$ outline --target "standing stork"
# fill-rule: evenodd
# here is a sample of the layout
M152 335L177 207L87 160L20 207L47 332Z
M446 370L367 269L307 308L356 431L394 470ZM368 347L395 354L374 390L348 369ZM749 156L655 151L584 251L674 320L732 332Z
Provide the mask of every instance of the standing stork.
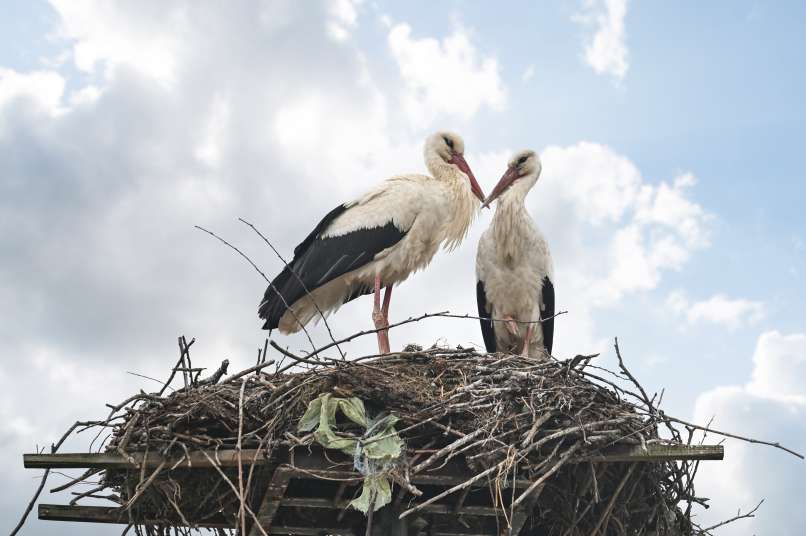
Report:
M488 352L500 351L532 356L543 356L543 349L550 355L553 343L555 299L553 280L553 265L547 242L527 212L525 205L525 197L538 180L542 167L539 157L534 151L526 150L515 154L508 163L508 168L482 206L487 207L493 200L498 200L491 226L483 233L478 246L476 263L478 308L483 338Z
M425 164L432 176L413 174L393 176L354 201L342 204L330 211L294 250L294 258L270 284L259 306L259 317L266 320L263 329L279 328L284 333L298 332L315 316L335 310L343 304L365 294L374 294L373 320L376 328L380 353L389 353L388 313L393 286L428 264L442 244L449 250L454 249L463 239L485 196L464 158L464 143L461 137L451 132L439 132L426 139L424 151ZM381 287L386 290L381 305Z

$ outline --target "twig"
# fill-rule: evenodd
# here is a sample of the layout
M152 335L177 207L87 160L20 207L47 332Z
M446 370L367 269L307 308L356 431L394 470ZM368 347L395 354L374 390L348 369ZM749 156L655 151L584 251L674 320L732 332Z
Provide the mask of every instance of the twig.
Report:
M50 473L50 467L44 471L37 489L28 504L17 524L11 532L9 536L15 536L23 526L26 520L43 489ZM67 438L75 429L83 424L81 421L77 421L63 434L59 441L51 446L51 454L55 454Z
M788 448L777 442L770 442L746 437L722 431L706 426L701 426L673 417L668 416L663 411L659 411L658 420L674 422L700 430L722 436L740 440L750 443L767 445L782 450L799 458L804 460L804 456L798 452Z
M606 520L609 518L614 505L627 481L632 474L636 467L636 464L631 464L626 473L619 483L616 489L612 494L610 499L598 521L591 533L592 536L596 536L601 526L602 529L602 535L606 534L607 525Z
M226 374L228 367L230 363L228 359L224 359L218 369L210 376L197 382L197 385L214 385ZM263 365L263 362L259 363Z
M709 527L701 530L703 533L707 533L712 530L725 525L741 519L750 518L755 517L755 513L760 507L764 503L765 499L762 499L754 508L745 514L738 513L738 515Z
M568 310L562 310L551 316L532 321L524 321L520 320L499 318L474 316L469 314L460 314L440 313L432 315L446 318L469 319L482 320L496 322L512 322L525 325L532 324L540 324L553 319L557 317L568 313Z
M468 434L444 447L430 457L411 469L412 474L418 473L433 464L437 460L461 447L483 433L488 431L484 428L480 428L470 434Z
M776 442L771 442L749 438L713 429L708 426L703 427L683 420L667 416L662 410L655 410L650 399L643 388L637 380L629 371L625 365L621 355L618 343L618 339L616 337L614 345L620 368L641 393L644 402L652 414L657 414L657 418L662 421L670 421L711 433L744 441L750 443L761 444L777 448L793 455L801 459L805 459L803 455Z
M125 509L130 509L139 498L150 485L167 464L167 461L162 461L143 483L142 481L137 487L133 496L129 498L124 506ZM144 469L146 464L141 464Z
M219 464L210 457L205 450L201 450L202 454L207 458L210 463L217 471L223 480L228 484L235 494L239 496L239 499L248 513L249 513L253 520L254 526L256 526L263 536L269 536L255 514L249 506L239 494L239 490L226 475L222 470Z
M246 497L244 492L242 450L243 422L243 402L244 394L247 378L243 377L241 383L239 396L238 415L239 421L236 448L238 463L238 478L240 503L239 510L239 517L242 535L246 535L246 523L244 507L246 502Z
M253 224L241 218L237 219L252 229L272 250L284 265L294 276L300 284L316 309L325 326L330 338L332 342L336 343L333 333L326 317L311 293L303 281L295 271L291 268L289 264L263 233L257 229ZM336 347L342 359L346 358L344 353L337 343Z
M254 366L243 370L225 379L222 383L229 383L233 381L249 374L263 369L274 364L274 360L270 360Z
M176 370L172 370L172 372L167 380L161 389L158 393L158 396L162 396L166 388L168 388L174 377L176 373ZM180 352L180 356L178 361L174 368L175 369L183 363L184 354ZM190 342L185 346L188 348L195 343L195 338L192 338Z
M512 505L513 510L520 506L527 497L539 487L542 486L545 481L563 466L568 459L580 448L581 443L575 443L562 455L558 461L537 480L532 483L514 502Z
M264 279L269 285L273 287L277 294L281 299L292 315L298 323L305 334L312 348L315 349L316 347L310 334L307 329L302 323L288 303L285 300L280 293L278 289L274 288L274 284L265 274L248 256L235 246L230 243L213 232L197 225L196 228L212 236L235 251L249 263Z

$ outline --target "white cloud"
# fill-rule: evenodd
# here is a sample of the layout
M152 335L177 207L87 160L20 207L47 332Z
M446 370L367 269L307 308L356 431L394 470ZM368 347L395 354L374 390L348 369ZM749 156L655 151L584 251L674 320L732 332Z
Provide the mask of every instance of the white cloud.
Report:
M627 293L656 289L664 271L679 270L690 258L691 253L708 245L710 215L699 205L688 198L688 190L695 182L690 174L681 175L670 183L662 182L656 185L646 183L637 167L628 159L604 145L588 142L582 142L568 147L549 146L542 152L543 176L533 195L539 198L541 212L563 223L560 238L553 240L567 250L573 244L573 252L562 252L579 259L585 270L579 279L579 289L598 306L613 306ZM581 242L579 237L597 235L592 243ZM596 262L584 261L595 257Z
M47 114L53 116L63 112L62 99L65 86L65 79L58 73L51 71L35 71L28 73L20 73L13 70L0 67L0 111L15 99L25 100Z
M92 103L98 99L104 91L92 84L90 84L82 88L71 93L69 99L70 107L74 107Z
M748 392L756 396L773 399L785 403L806 405L806 335L802 334L783 335L777 331L765 332L760 338L753 359L754 367L751 380L746 387Z
M748 384L715 388L698 396L695 408L696 422L706 422L715 416L713 427L760 439L779 442L802 453L806 447L803 443L806 430L806 334L783 335L775 330L760 335L754 354L752 376ZM739 506L745 511L763 498L765 502L754 519L733 523L718 531L726 536L752 534L799 535L806 524L806 511L800 506L806 493L806 482L803 478L803 462L778 450L728 439L724 461L702 463L697 479L698 494L712 498L710 509L701 513L702 522L707 525L733 516Z
M223 146L226 140L226 136L230 120L230 108L229 99L219 93L214 95L210 106L209 115L206 126L203 130L203 136L200 142L197 146L195 153L198 159L211 167L219 164L222 158Z
M50 0L53 7L60 15L61 25L58 32L59 36L72 42L72 53L76 68L92 74L105 61L104 72L107 77L113 76L118 66L123 65L135 68L165 86L171 85L175 79L183 37L188 22L186 7L183 3L168 4L149 2L139 2L135 4L113 4L105 2L61 0Z
M527 66L522 75L521 78L523 82L527 82L533 78L535 74L535 68L534 64L531 64Z
M388 36L389 46L398 65L405 86L404 105L416 123L423 126L431 124L437 115L454 116L466 120L473 116L483 105L497 111L504 109L507 99L504 83L500 76L497 59L492 56L482 56L477 50L466 30L460 27L442 41L427 37L413 39L411 26L401 23L392 27Z
M627 0L584 0L582 12L573 18L594 32L591 36L586 37L585 52L585 60L598 74L608 74L619 80L623 79L629 67L628 58L628 50L626 44L625 19L627 12Z
M717 294L703 301L691 302L682 291L674 291L667 297L667 306L675 314L682 317L691 325L706 322L723 326L732 329L747 325L751 325L760 321L767 314L763 303L739 298L731 298L722 294Z
M629 159L615 152L605 145L584 141L568 147L549 146L542 151L541 158L543 162L543 183L552 182L552 187L560 190L559 194L568 199L573 199L576 216L597 225L607 222L618 222L628 208L635 206L642 182L640 171Z
M358 6L362 3L361 0L328 0L328 9L330 18L327 22L326 28L331 38L337 41L344 41L349 38L351 32L357 24L358 12Z

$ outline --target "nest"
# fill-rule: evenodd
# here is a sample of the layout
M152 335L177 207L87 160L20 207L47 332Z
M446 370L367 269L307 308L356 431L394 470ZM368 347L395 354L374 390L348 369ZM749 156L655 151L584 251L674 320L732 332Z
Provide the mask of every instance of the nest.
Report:
M104 497L126 507L137 533L158 534L172 528L202 526L214 516L229 520L235 528L250 523L259 507L258 490L266 488L268 475L259 464L237 468L216 463L208 470L191 469L181 462L199 451L206 453L232 449L259 453L267 459L292 451L314 452L319 435L298 430L310 403L322 394L362 401L370 419L393 414L397 420L394 435L406 446L399 457L376 468L396 489L395 503L384 509L433 528L427 507L450 501L480 483L486 503L501 513L493 519L496 534L512 522L516 511L526 509L528 517L520 534L549 535L703 534L691 518L692 505L707 502L695 495L693 483L697 462L602 463L602 455L615 449L647 449L655 445L689 445L695 430L689 426L684 437L677 428L679 422L661 413L625 367L618 375L591 365L589 356L564 361L482 353L469 349L408 347L405 352L352 361L294 358L309 370L267 373L269 362L219 382L227 363L214 376L168 394L139 393L115 408L124 412L109 421L114 430L105 450L133 458L146 452L181 461L151 469L106 469L93 497L103 489L111 492ZM418 488L413 477L448 464L461 467L464 483L440 492ZM366 430L339 415L334 430L339 438L366 440ZM333 459L337 452L322 448L324 458ZM351 510L345 519L366 518ZM484 535L489 527L470 527ZM359 486L346 490L356 496ZM516 480L530 483L518 488ZM627 390L623 380L633 381ZM421 534L410 527L408 534Z

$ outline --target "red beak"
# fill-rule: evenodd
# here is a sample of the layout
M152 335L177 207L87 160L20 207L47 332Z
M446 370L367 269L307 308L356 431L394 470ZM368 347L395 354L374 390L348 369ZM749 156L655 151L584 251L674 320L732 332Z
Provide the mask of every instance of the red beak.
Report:
M462 172L466 174L469 179L472 193L482 202L484 202L484 194L475 178L475 177L469 166L461 154L453 154L450 162L456 165Z
M482 208L488 207L490 203L500 196L519 176L517 169L510 167L507 170L496 185L488 198L483 201Z

